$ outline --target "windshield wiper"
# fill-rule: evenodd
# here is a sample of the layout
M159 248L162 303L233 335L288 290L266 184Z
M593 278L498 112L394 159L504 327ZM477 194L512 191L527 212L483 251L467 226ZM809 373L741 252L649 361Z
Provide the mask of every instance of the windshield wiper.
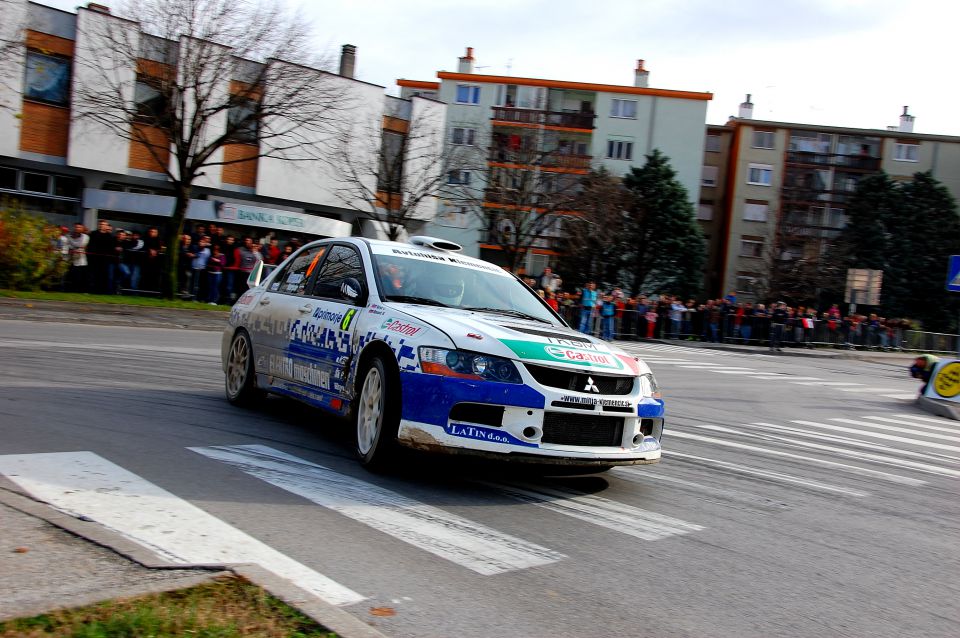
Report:
M434 299L423 297L404 295L389 295L384 297L384 301L393 301L405 303L411 303L443 307L450 307L448 305Z
M528 314L518 310L488 307L469 307L464 310L500 314L531 320L551 325L553 324L548 320Z

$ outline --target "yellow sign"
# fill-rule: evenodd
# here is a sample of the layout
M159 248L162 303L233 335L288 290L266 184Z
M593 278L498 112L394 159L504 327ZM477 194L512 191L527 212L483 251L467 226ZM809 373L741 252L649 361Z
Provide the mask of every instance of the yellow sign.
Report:
M938 370L933 382L933 388L938 395L945 398L952 398L960 394L960 362L954 361L944 365Z

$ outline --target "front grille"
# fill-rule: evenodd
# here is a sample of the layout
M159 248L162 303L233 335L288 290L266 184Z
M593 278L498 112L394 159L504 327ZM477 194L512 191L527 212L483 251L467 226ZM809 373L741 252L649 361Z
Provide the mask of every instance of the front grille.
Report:
M538 382L545 386L577 392L584 392L588 384L588 378L592 380L594 385L599 389L599 393L605 395L624 395L629 394L633 391L634 383L634 377L627 377L591 374L571 370L551 368L524 363L525 367Z
M542 443L579 446L613 446L620 447L622 443L622 438L624 419L598 415L547 412L544 416L543 427Z

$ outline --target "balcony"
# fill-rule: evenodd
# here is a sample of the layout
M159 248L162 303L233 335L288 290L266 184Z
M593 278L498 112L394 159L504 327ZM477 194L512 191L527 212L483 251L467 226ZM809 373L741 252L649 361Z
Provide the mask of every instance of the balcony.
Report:
M557 170L588 171L592 163L592 156L566 153L558 151L544 153L520 149L512 149L503 145L489 148L488 161L492 162L523 165L534 167L538 166L544 170Z
M821 154L809 152L791 151L787 153L787 163L814 166L836 166L854 170L871 171L879 171L881 158L857 155Z
M492 120L497 123L528 125L538 125L587 130L593 130L595 113L584 113L562 112L528 109L523 109L512 107L493 107Z

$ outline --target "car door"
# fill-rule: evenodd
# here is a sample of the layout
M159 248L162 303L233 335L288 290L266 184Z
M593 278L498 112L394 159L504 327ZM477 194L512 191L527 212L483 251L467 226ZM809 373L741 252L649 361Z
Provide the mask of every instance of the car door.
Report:
M268 375L268 384L277 391L298 394L299 380L309 381L313 377L319 381L319 374L310 375L311 364L309 360L311 353L309 346L314 334L310 327L315 304L308 293L318 266L328 249L327 245L309 246L288 260L272 280L259 300L258 315L260 319L256 328L255 346L258 352L257 359L257 370Z
M312 315L319 336L313 357L329 376L330 387L334 400L330 407L345 412L347 395L346 388L356 340L354 336L359 317L369 288L361 255L357 247L347 244L333 244L319 268L312 285L312 294L316 307ZM349 294L346 288L354 288L353 294Z

